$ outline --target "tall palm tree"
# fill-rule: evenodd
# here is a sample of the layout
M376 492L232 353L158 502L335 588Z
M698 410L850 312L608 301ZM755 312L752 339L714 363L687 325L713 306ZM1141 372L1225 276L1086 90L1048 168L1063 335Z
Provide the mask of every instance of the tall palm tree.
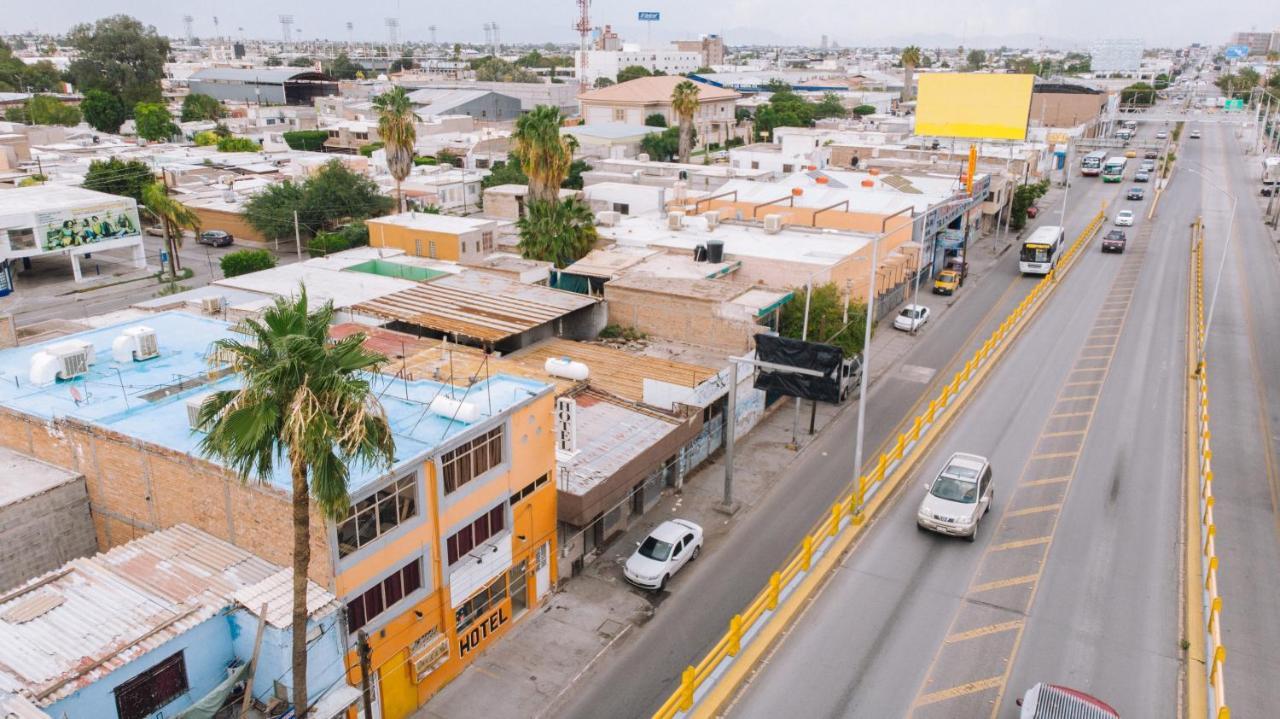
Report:
M168 195L167 186L158 182L153 182L143 187L142 198L145 208L162 222L165 245L170 256L170 267L172 276L176 279L182 268L177 250L183 245L183 229L190 229L198 234L201 224L199 216L192 210L179 201Z
M520 159L521 167L528 180L530 201L557 202L559 190L567 175L573 158L574 143L572 137L562 135L560 131L563 120L559 108L541 105L517 119L512 138L515 144L514 153Z
M295 298L278 298L259 320L245 320L250 340L222 339L214 343L217 354L230 354L232 367L243 383L239 389L215 392L202 406L197 426L207 432L198 446L205 455L223 462L245 481L268 482L280 457L288 458L292 489L293 554L292 601L292 648L293 702L299 717L306 716L307 705L307 581L310 558L310 521L312 500L323 516L335 521L344 518L349 509L348 485L350 466L390 466L395 450L389 423L369 384L366 373L386 358L363 347L364 336L358 333L334 342L327 333L335 312L331 302L311 311L304 286Z
M400 211L404 212L407 207L401 189L401 183L410 173L413 167L414 147L416 141L415 116L405 89L399 85L391 90L373 98L373 104L378 113L378 126L388 167L396 183L396 192Z
M693 117L699 106L699 89L692 81L684 80L674 87L671 97L672 108L677 116L679 125L679 146L678 154L679 162L688 163L692 144Z
M518 247L525 258L551 262L558 268L562 268L578 260L591 250L597 238L594 217L590 207L578 199L570 198L563 200L530 202L526 207L526 214L516 222L521 236Z
M904 83L902 92L900 97L904 101L908 101L914 99L915 94L914 85L914 71L920 65L921 59L921 49L917 46L912 45L907 47L902 51L900 59L904 69Z

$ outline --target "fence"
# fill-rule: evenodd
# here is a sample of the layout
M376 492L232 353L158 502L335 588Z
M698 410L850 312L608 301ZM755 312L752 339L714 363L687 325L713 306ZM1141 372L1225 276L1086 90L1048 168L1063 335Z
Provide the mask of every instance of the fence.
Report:
M1207 372L1203 358L1206 339L1204 313L1204 259L1203 226L1197 221L1192 251L1192 302L1194 342L1193 347L1197 359L1192 381L1195 385L1196 445L1198 454L1197 471L1200 560L1200 584L1205 638L1209 650L1204 657L1208 684L1207 700L1208 716L1218 719L1228 719L1230 715L1225 693L1224 665L1226 651L1222 641L1221 622L1222 598L1218 590L1217 572L1219 567L1219 559L1216 553L1216 528L1213 509L1214 505L1211 439ZM1188 602L1196 594L1188 590Z
M908 430L899 434L890 451L880 455L872 472L858 477L811 529L781 569L772 574L767 586L738 614L731 618L726 632L696 666L687 666L682 673L679 687L654 714L654 719L668 719L678 716L710 716L726 701L750 668L791 620L852 542L866 519L877 511L895 487L932 444L965 399L1037 311L1053 287L1104 222L1105 205L1062 255L1057 268L1041 280L970 358L921 414L914 418Z

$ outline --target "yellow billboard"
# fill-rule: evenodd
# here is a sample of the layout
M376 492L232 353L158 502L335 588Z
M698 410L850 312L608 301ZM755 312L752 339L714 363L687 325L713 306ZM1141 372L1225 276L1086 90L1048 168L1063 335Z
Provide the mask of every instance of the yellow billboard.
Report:
M926 73L919 77L915 133L922 136L986 139L1024 140L1027 132L1034 75L1025 74L953 73Z

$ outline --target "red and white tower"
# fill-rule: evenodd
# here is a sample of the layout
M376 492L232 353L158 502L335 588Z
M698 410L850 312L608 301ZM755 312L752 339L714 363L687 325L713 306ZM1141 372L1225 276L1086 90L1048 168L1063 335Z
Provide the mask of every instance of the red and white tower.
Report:
M580 92L584 92L590 89L587 78L589 37L592 29L589 17L589 10L590 0L576 0L579 8L579 19L574 27L580 34L579 79Z

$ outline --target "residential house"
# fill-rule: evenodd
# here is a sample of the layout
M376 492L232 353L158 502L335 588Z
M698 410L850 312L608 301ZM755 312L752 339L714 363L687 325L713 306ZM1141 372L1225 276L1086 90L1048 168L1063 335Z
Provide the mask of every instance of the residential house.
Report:
M653 114L662 115L669 126L677 126L679 119L672 109L671 98L674 88L687 79L679 76L655 76L639 78L607 87L588 91L579 95L581 114L588 125L607 124L643 126L646 118ZM742 96L736 91L695 82L700 103L693 120L699 147L711 142L723 143L736 135L735 103Z

